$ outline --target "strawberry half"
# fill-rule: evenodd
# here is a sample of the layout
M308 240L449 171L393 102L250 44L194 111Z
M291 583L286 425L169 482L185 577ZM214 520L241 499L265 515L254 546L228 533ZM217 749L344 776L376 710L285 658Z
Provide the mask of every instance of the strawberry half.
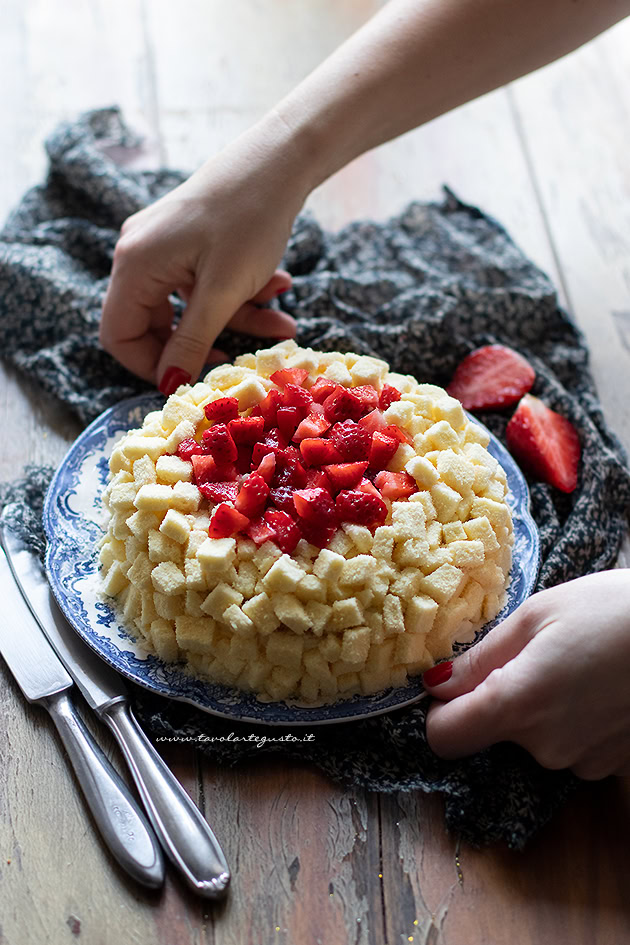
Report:
M546 406L539 398L526 394L521 400L517 409L507 425L506 434L507 443L514 456L536 477L567 493L572 492L577 486L578 471L581 449L578 433L570 421Z
M204 410L207 420L214 422L220 422L224 423L237 418L239 415L239 403L237 398L233 397L224 397L211 402L205 405Z
M506 346L496 344L481 347L470 353L458 366L447 391L452 396L460 400L464 408L470 410L501 408L515 403L532 388L535 378L535 373L528 361L517 352Z
M226 503L222 503L216 507L209 526L209 538L220 538L229 537L237 532L245 530L249 524L249 519L238 511L232 506Z

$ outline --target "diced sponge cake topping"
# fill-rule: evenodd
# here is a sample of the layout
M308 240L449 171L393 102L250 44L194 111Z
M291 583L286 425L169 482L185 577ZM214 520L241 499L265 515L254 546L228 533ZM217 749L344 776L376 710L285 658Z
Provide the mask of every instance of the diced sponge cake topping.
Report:
M465 415L460 403L438 387L392 372L380 358L304 349L289 340L213 369L200 384L180 386L161 410L147 415L141 429L129 431L113 446L110 462L111 477L102 497L109 523L100 550L103 591L118 600L125 625L163 661L183 661L193 672L223 684L251 690L264 700L297 699L312 705L398 686L451 653L454 640L467 640L501 608L511 563L512 529L504 471L487 451L488 434Z

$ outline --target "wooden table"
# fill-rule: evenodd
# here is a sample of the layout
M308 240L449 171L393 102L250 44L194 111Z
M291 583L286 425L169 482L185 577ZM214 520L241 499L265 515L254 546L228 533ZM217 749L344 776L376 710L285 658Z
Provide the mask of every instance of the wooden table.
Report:
M162 894L147 894L126 879L97 838L48 717L27 705L2 664L0 715L0 944L83 942L93 945L160 943L167 945L330 945L409 942L457 945L487 943L614 945L630 940L627 849L630 817L629 782L614 779L584 787L522 853L462 848L445 832L440 799L413 794L385 796L342 790L313 769L294 763L261 761L228 772L210 764L194 750L171 745L163 754L220 837L235 875L228 902L215 908L192 897L171 873ZM529 256L548 271L590 342L593 368L607 419L628 448L630 440L630 20L563 61L454 112L362 158L324 185L310 201L323 224L333 227L360 216L385 217L413 198L437 197L442 181L501 220ZM59 120L91 107L120 102L129 120L146 131L158 162L191 168L252 122L379 6L378 0L318 0L288 4L279 0L91 0L4 0L0 35L1 141L0 211L3 215L43 172L42 138ZM11 370L1 371L2 449L0 479L12 478L26 460L58 462L79 426ZM97 738L120 768L120 758L104 731Z

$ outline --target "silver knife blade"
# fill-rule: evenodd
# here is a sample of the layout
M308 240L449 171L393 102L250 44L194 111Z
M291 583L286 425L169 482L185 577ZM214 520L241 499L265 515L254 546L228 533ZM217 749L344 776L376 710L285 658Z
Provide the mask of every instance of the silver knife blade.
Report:
M99 657L90 648L69 625L60 610L51 591L42 567L32 552L26 547L15 533L0 520L0 535L13 576L22 593L22 598L29 610L56 651L57 655L70 673L91 708L99 713L114 701L127 698L128 693L122 678Z

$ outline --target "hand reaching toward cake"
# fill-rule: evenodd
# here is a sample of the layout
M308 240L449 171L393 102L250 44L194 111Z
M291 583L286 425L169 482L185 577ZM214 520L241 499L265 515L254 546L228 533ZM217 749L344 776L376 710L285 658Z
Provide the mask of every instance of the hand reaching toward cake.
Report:
M599 779L612 774L630 775L630 691L627 668L630 662L630 569L593 574L534 595L476 645L449 663L441 663L425 674L424 683L435 700L427 716L427 737L437 755L448 758L466 756L502 740L522 744L543 766L554 769L569 768L584 779Z

